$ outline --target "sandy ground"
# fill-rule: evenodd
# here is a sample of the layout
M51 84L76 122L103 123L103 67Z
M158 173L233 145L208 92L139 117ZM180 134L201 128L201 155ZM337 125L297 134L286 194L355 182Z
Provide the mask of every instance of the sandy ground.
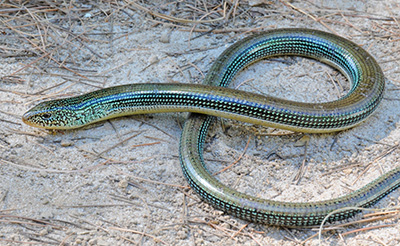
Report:
M29 127L21 122L21 114L40 101L81 94L100 88L129 83L154 82L201 83L213 61L227 46L248 35L245 31L290 27L305 27L334 32L355 42L369 51L383 68L387 81L387 88L384 100L376 113L360 126L337 134L310 135L307 151L302 143L305 134L280 134L273 130L228 120L218 120L208 136L205 155L209 169L215 172L240 159L233 167L217 176L222 182L250 194L282 201L312 201L337 197L361 187L384 172L399 166L400 112L399 80L400 40L400 4L396 0L384 1L301 1L249 1L265 3L251 7L247 1L242 2L224 25L222 21L206 24L172 22L148 13L127 2L107 3L97 6L86 4L62 5L65 11L39 11L40 9L1 11L0 62L0 192L0 245L165 245L319 245L315 229L288 229L250 223L222 213L205 203L191 190L182 174L178 158L178 142L186 114L164 114L131 116L104 122L82 129L54 133ZM241 89L276 95L295 100L313 102L333 100L344 94L349 85L337 71L312 60L300 58L281 58L255 64L240 74L234 83ZM400 241L400 224L396 216L388 219L344 226L322 234L321 245L398 245ZM203 1L188 4L172 2L168 4L158 2L142 5L156 12L183 19L193 18L182 9L194 11L189 5L204 9ZM378 203L375 208L398 207L400 191L396 190ZM23 25L4 17L15 15L31 19L35 28L10 26ZM306 172L299 183L293 182L306 153ZM214 26L216 31L204 35L200 32L189 32L191 28L207 30ZM217 19L222 16L219 12L205 18ZM375 226L379 228L354 232L356 230ZM360 215L346 222L362 219ZM1 9L13 8L8 4ZM54 44L56 35L60 43ZM36 52L27 52L34 47ZM228 3L227 10L233 10Z

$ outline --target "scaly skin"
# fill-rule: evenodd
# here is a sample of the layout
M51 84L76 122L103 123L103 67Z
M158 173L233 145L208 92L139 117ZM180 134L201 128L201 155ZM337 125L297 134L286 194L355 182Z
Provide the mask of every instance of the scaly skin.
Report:
M293 226L319 225L330 212L347 207L369 207L392 191L400 186L400 168L396 168L363 187L347 195L331 200L303 203L279 202L246 195L223 185L206 170L202 155L204 141L214 116L230 118L247 122L297 131L314 133L338 131L352 127L364 120L375 110L382 98L385 85L383 73L373 57L360 47L346 39L321 31L305 29L278 29L248 37L236 43L223 52L211 67L203 85L173 84L130 84L98 90L81 96L44 102L31 109L23 117L23 121L32 126L49 129L69 129L79 127L106 119L134 114L166 112L192 112L185 124L180 141L180 158L183 172L191 187L204 199L217 208L246 220L274 225ZM238 72L250 64L259 60L282 55L306 56L328 64L338 69L348 78L352 85L350 92L345 96L335 101L315 104L297 102L226 88ZM334 213L327 221L343 220L352 216L360 209L350 209Z

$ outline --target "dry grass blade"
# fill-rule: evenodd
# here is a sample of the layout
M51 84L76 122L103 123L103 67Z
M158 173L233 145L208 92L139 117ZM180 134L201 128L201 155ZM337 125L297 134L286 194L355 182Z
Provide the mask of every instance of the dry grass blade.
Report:
M149 14L162 19L173 22L182 23L189 23L196 24L211 23L221 21L225 19L225 11L226 13L225 7L223 11L223 16L219 18L211 20L190 20L178 18L171 16L155 12L138 4L134 1L128 1L129 5L131 5L140 10L144 11ZM201 17L204 18L205 16Z
M88 79L89 75L82 74L75 69L69 64L78 64L75 59L77 53L88 56L93 55L101 59L105 59L87 44L94 41L87 37L92 34L90 31L100 29L101 25L93 25L89 28L85 27L85 23L91 21L87 19L80 18L85 12L93 10L89 7L79 7L79 3L72 3L66 7L60 2L48 2L40 2L40 6L35 6L36 2L26 3L15 3L3 4L8 7L1 9L0 15L0 30L2 34L0 37L0 41L7 50L7 56L24 57L33 57L35 58L7 76L18 75L24 70L31 72L41 68L52 67L64 70L82 78ZM73 25L71 20L81 20L82 25ZM104 32L103 36L107 36Z
M395 151L395 150L399 150L400 143L395 145L391 146L385 150L380 154L376 157L375 157L373 161L368 164L367 166L355 180L352 184L353 185L373 166L373 164L379 161L390 154L391 153Z
M243 151L235 161L226 167L218 171L213 174L214 176L226 171L227 170L229 169L239 162L243 157L247 150L251 140L251 136L249 136L249 137Z
M131 232L129 233L139 234L148 237L152 238L156 243L161 243L167 245L169 244L153 235L139 231L135 230L128 229L116 227L109 227L109 229L114 230L125 232Z

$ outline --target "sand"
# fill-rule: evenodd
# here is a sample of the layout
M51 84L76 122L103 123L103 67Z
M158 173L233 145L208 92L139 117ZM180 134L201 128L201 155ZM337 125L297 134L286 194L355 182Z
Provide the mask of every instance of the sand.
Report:
M179 138L187 113L175 113L131 116L103 122L81 129L53 133L23 124L20 116L39 101L82 94L100 88L130 83L200 83L218 55L231 44L250 34L244 31L290 27L304 27L334 32L355 42L371 53L382 67L387 79L387 87L384 98L376 113L360 126L339 133L310 135L284 132L220 118L210 130L205 149L208 170L216 172L235 162L234 166L216 177L223 183L249 194L281 201L313 201L334 198L358 189L383 173L399 166L400 113L399 74L400 47L399 38L400 5L395 0L385 1L332 1L292 2L244 1L235 9L236 16L210 33L190 32L191 28L210 30L211 25L174 22L150 14L127 2L113 3L60 5L65 11L47 11L45 15L37 9L14 11L1 17L13 15L30 19L36 28L21 27L9 28L23 22L2 22L0 74L0 175L0 245L164 245L346 245L399 245L400 225L397 217L365 223L357 223L324 233L320 243L314 229L291 229L250 223L225 214L202 201L189 186L182 173L178 157ZM321 63L309 59L289 57L260 62L241 72L234 82L240 89L279 96L298 101L317 102L337 99L348 91L350 85L340 73ZM189 20L192 16L183 14L194 4L156 2L141 5L154 12ZM396 189L373 208L398 207L400 191ZM293 181L304 160L306 167L300 182ZM363 219L361 214L342 223ZM352 231L375 226L379 228L356 232ZM221 17L219 13L210 15L211 20ZM2 9L13 8L5 4ZM29 52L34 46L36 53Z

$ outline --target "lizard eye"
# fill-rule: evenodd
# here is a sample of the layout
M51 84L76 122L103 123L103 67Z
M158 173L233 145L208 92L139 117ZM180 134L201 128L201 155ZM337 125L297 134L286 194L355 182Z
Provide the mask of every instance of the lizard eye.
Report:
M52 114L48 113L44 113L43 115L42 113L42 118L45 120L49 120L52 116Z

